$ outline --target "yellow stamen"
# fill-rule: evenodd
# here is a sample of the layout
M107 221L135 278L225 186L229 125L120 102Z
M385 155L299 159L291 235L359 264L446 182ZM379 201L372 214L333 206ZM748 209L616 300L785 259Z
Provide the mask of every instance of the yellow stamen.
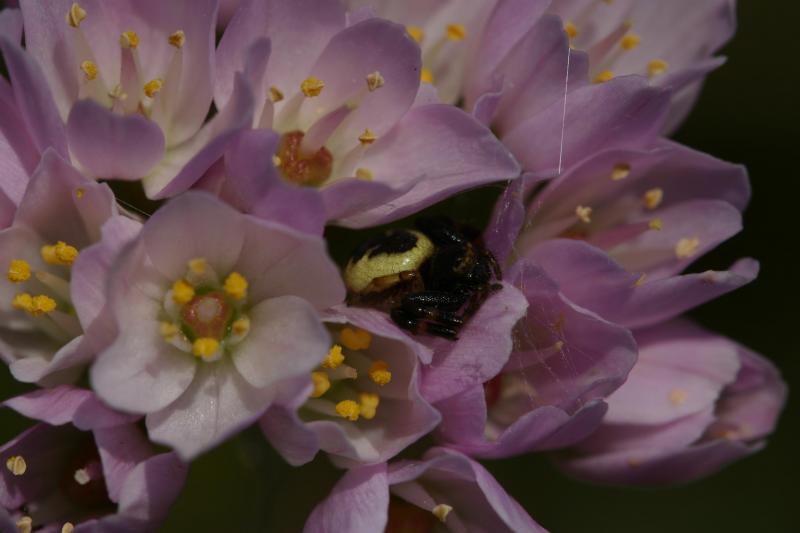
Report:
M375 178L373 172L366 168L361 167L356 170L355 174L357 178L367 181L371 181Z
M191 259L188 263L189 270L194 274L201 275L205 273L207 268L207 261L203 258L194 258L196 259Z
M162 79L156 78L146 83L143 88L144 93L147 97L152 98L163 88L164 83Z
M83 188L77 188L75 191L75 195L77 199L81 199L84 195L85 193L85 189Z
M564 30L568 36L570 40L574 39L578 34L578 30L575 24L570 21L567 21L564 26Z
M323 89L325 85L323 81L319 79L313 77L309 77L302 82L300 87L303 94L307 97L315 97L319 95Z
M32 523L32 518L29 516L23 516L16 522L16 526L19 532L20 533L31 533L33 528Z
M369 145L373 143L377 140L377 137L373 131L368 128L366 128L362 134L358 138L360 142L364 145Z
M372 92L380 88L385 84L385 80L379 71L375 71L367 75L366 79L368 90Z
M358 328L343 327L339 335L340 342L347 348L351 350L365 350L369 348L372 340L372 336L368 331Z
M360 415L364 418L370 420L375 417L380 402L380 398L377 394L371 393L359 393L360 409Z
M669 66L667 62L661 59L654 59L648 63L647 69L649 77L655 77L662 74L666 72Z
M235 320L231 326L232 332L236 335L241 336L246 335L249 331L251 324L249 318L245 317L241 317Z
M663 197L663 190L660 188L654 188L647 191L644 195L643 200L646 207L651 210L655 209L661 204Z
M219 341L213 338L207 337L203 337L195 340L192 346L192 351L195 356L206 359L214 355L219 350Z
M331 385L330 380L326 372L319 371L311 372L311 378L313 386L313 390L311 393L311 398L318 398L322 396L330 389Z
M269 97L271 102L275 103L280 101L284 99L284 93L274 85L269 88Z
M355 401L351 400L343 400L336 404L335 409L338 414L342 417L347 419L351 421L357 421L359 417L360 413L360 406Z
M79 254L78 250L74 247L62 241L58 241L55 245L45 245L40 249L40 253L43 260L49 264L68 266L72 264Z
M165 340L170 340L176 336L180 331L177 325L169 321L165 321L160 323L160 333Z
M682 259L689 258L695 254L700 244L699 238L695 237L693 238L683 238L678 241L675 247L675 253L678 259Z
M661 219L657 218L650 221L649 220L648 226L651 230L655 230L660 231L663 227L663 223Z
M453 509L453 507L445 504L438 504L432 509L432 513L443 523L445 522L448 515Z
M383 386L389 383L392 378L392 374L389 370L388 364L382 360L376 360L371 365L368 373L371 380L378 385Z
M330 369L335 369L339 367L344 361L345 357L342 352L342 348L339 344L334 344L330 349L327 355L321 364L322 367Z
M225 279L223 288L227 294L236 300L241 300L245 298L247 294L248 284L246 278L237 272L233 272Z
M80 65L80 70L84 73L86 81L91 81L97 78L98 70L97 65L93 62L88 60L84 60Z
M20 455L16 455L8 458L6 462L6 466L9 471L15 476L19 476L24 475L27 470L27 464L24 458Z
M679 406L686 402L688 398L688 393L685 389L675 388L669 394L669 401L675 406Z
M406 26L406 32L419 44L421 44L423 40L425 35L424 30L417 26Z
M168 40L169 44L176 48L180 49L184 46L186 38L184 30L178 30L173 33L169 35Z
M433 84L434 78L432 73L429 69L425 68L422 68L421 71L420 78L422 82L427 83Z
M611 177L612 180L616 181L627 178L629 176L631 169L631 165L624 163L616 165L612 170Z
M180 305L188 303L194 297L195 293L194 288L189 283L182 279L179 279L174 283L172 288L173 292L173 300Z
M455 41L463 40L466 36L466 27L462 24L448 24L446 30L448 39Z
M609 70L604 70L597 75L594 79L595 83L603 83L612 80L615 76L613 72Z
M624 50L629 51L634 49L640 45L641 41L641 37L633 33L629 33L624 36L621 41L621 46Z
M136 49L139 43L139 39L137 33L129 30L121 33L119 41L121 47L125 49Z
M45 295L41 295L33 296L28 293L19 293L12 299L12 306L16 309L23 310L34 316L40 316L52 312L56 307L56 301Z
M33 297L28 293L18 293L12 300L12 305L15 309L29 311L33 306Z
M69 25L74 28L78 28L80 24L87 16L87 13L77 2L72 4L66 16L66 20Z
M575 211L577 217L583 222L589 224L591 221L592 208L590 207L578 205Z
M74 529L75 526L71 523L67 522L62 526L61 533L72 533Z
M20 259L13 259L10 263L7 275L8 280L13 283L19 283L27 281L31 275L31 270L30 265L27 261Z
M126 100L128 95L123 90L121 85L117 83L108 94L109 98L116 100L122 101Z
M280 167L282 163L282 161L280 157L276 155L273 155L272 158L273 165L276 167Z

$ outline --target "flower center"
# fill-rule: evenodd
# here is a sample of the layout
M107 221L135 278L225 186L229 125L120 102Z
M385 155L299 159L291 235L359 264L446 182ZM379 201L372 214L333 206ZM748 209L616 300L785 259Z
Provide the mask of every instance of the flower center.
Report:
M224 336L227 325L233 314L233 307L227 302L224 294L219 290L199 296L196 296L183 307L181 314L183 324L190 329L195 337L210 337L219 339Z
M289 181L298 185L315 187L321 185L331 176L333 165L333 157L330 151L323 146L312 152L304 150L302 144L305 134L300 131L293 131L283 135L278 149L276 162L284 178Z

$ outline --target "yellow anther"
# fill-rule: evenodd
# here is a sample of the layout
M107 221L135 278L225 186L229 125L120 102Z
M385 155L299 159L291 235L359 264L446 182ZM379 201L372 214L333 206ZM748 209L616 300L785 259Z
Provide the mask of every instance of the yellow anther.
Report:
M628 33L622 38L621 42L621 46L624 50L629 51L634 49L640 45L641 41L641 37L637 35L632 33Z
M373 131L368 128L366 128L363 132L358 138L360 142L364 145L369 145L373 143L377 140L377 137Z
M33 528L33 524L31 516L23 516L16 522L16 526L19 532L20 533L31 533Z
M123 90L121 84L117 84L107 93L110 99L122 101L126 100L128 95Z
M330 369L335 369L339 367L344 361L345 357L342 352L342 348L339 344L334 344L330 349L327 355L321 364L322 367Z
M184 46L186 39L185 32L182 30L178 30L169 35L168 40L169 44L176 48L180 49Z
M7 274L7 279L13 283L19 283L27 281L31 275L31 270L30 265L27 261L20 259L13 259L10 263Z
M448 515L453 509L453 507L445 504L438 504L431 511L434 515L438 519L443 523L445 522Z
M420 80L425 83L428 83L433 84L434 79L432 71L426 68L422 68L421 71L420 76Z
M194 297L195 293L194 288L189 283L182 279L179 279L174 283L172 288L173 294L172 296L175 303L182 305L188 303Z
M249 318L245 317L240 317L232 323L231 327L232 331L235 335L242 336L246 335L249 331L251 324Z
M78 28L80 24L87 16L87 13L77 2L72 4L66 16L66 20L69 25L74 28Z
M647 277L647 273L642 273L635 283L634 282L634 287L638 287L643 285Z
M28 293L19 293L12 299L12 307L19 310L23 310L34 316L40 316L52 312L56 307L56 301L45 295L41 295L33 296Z
M41 247L40 252L42 259L49 264L70 266L73 263L79 252L75 247L68 245L64 241L59 241L54 245L45 245Z
M195 340L192 346L192 353L197 357L207 359L215 355L219 348L219 341L213 338L207 337L203 337Z
M378 385L383 386L389 383L392 378L392 374L389 370L388 364L382 360L376 360L371 365L368 373L371 380Z
M575 24L569 21L567 21L564 26L564 30L568 36L570 40L575 38L578 34L578 30Z
M372 171L363 167L357 168L355 173L356 177L362 180L368 181L372 181L374 179L374 175Z
M589 224L591 221L592 208L587 206L582 206L580 205L576 207L575 212L576 216L583 222Z
M195 258L188 261L188 266L190 271L195 274L200 275L205 274L207 267L207 261L203 258Z
M82 188L77 188L75 191L75 195L77 199L81 199L84 195L85 193L85 189L81 187Z
M375 417L380 402L380 398L377 394L371 393L359 393L360 409L360 415L364 418L370 420Z
M269 88L269 97L271 102L275 103L280 101L284 99L284 93L274 85Z
M463 40L466 36L467 32L465 26L462 24L447 24L446 31L448 39L455 41Z
M660 231L663 227L663 223L661 219L657 218L650 221L649 220L648 226L651 230L655 230Z
M696 252L700 244L700 238L694 237L692 238L683 238L678 241L675 247L675 253L678 259L683 259L692 257Z
M669 401L675 406L679 406L685 403L688 398L688 393L685 389L675 388L669 394Z
M162 79L156 78L146 83L143 87L143 92L147 97L152 98L163 88L164 83Z
M595 83L603 83L612 80L615 76L613 72L609 70L604 70L597 75L594 80Z
M631 166L626 163L622 163L617 165L613 168L610 176L612 180L616 181L627 178L629 175L631 170Z
M368 331L358 328L343 327L339 335L340 342L347 348L351 350L365 350L369 348L372 340L372 336Z
M248 284L246 278L237 272L233 272L225 279L223 288L229 296L236 300L240 300L245 298L247 294Z
M120 46L125 49L137 49L139 42L138 34L134 31L129 30L121 33L119 41Z
M318 398L322 396L330 389L331 385L330 380L326 372L319 371L311 372L311 378L313 386L313 390L310 396L313 398Z
M273 155L272 158L273 165L276 167L280 167L282 163L282 161L280 157L276 155Z
M319 95L323 89L325 85L323 81L319 79L313 77L309 77L302 82L300 87L303 94L307 97L315 97Z
M663 190L660 188L654 188L649 190L644 194L643 201L645 205L648 209L655 209L661 204L663 197Z
M559 340L554 343L553 348L556 351L561 351L563 348L565 344L564 341L560 340Z
M75 527L72 523L68 522L67 522L62 526L61 533L72 533Z
M668 69L669 65L666 61L659 59L654 59L649 62L647 68L649 77L655 77L664 73Z
M12 300L12 305L15 309L29 311L33 306L33 297L28 293L18 293Z
M372 92L380 88L385 84L385 80L379 71L375 71L367 75L366 79L368 90Z
M360 413L360 406L355 401L351 400L344 400L337 403L335 407L336 412L342 417L347 419L351 421L357 421L359 417Z
M177 325L169 321L165 321L160 323L160 333L162 337L166 340L170 340L176 336L180 331Z
M86 81L91 81L97 78L98 70L97 65L93 62L88 60L84 60L80 65L80 69L84 74Z
M16 455L8 458L6 462L6 466L9 471L15 476L19 476L24 475L27 470L27 464L24 458L20 455Z
M423 29L417 26L406 26L406 32L419 44L421 44L424 38L425 34Z

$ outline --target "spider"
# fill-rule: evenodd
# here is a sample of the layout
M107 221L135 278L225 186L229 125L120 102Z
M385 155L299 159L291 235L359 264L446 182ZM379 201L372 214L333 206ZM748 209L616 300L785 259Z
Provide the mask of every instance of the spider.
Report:
M348 290L348 303L376 308L388 312L395 324L416 334L428 334L455 340L461 327L474 315L489 296L500 288L501 272L498 264L491 252L484 247L478 231L473 228L459 224L444 216L418 218L413 229L395 229L369 239L358 247L345 268L344 277Z

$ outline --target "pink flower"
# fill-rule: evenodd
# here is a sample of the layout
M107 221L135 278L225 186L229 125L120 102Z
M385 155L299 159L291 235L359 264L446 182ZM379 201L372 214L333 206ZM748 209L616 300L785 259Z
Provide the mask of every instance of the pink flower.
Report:
M435 428L440 420L439 414L420 396L418 384L421 357L430 358L430 353L412 340L377 311L339 306L326 314L325 321L334 341L325 360L312 374L312 391L305 390L288 406L274 405L262 419L261 425L270 443L292 464L301 464L311 460L319 450L327 451L338 464L349 465L384 462Z
M0 263L6 271L0 283L0 311L5 319L0 334L0 353L17 379L27 382L68 382L77 378L110 333L101 312L105 304L104 284L112 255L138 231L138 224L117 214L113 195L108 186L88 180L51 151L45 153L20 203L13 226L0 232Z
M0 448L3 467L0 473L0 526L4 532L37 530L86 532L91 531L140 531L154 529L164 518L183 485L188 470L173 453L158 454L135 423L135 418L112 411L99 402L90 391L64 386L53 389L36 391L7 401L5 405L24 415L42 421ZM8 523L14 524L13 529L6 529Z
M297 232L281 224L242 215L205 193L189 192L168 204L149 219L136 239L116 261L108 286L111 308L119 333L112 345L101 353L91 369L92 384L102 399L119 410L144 414L151 440L173 446L184 459L194 457L260 417L284 387L301 389L306 378L330 349L330 341L316 311L343 301L344 290L338 271L327 256L322 238Z

